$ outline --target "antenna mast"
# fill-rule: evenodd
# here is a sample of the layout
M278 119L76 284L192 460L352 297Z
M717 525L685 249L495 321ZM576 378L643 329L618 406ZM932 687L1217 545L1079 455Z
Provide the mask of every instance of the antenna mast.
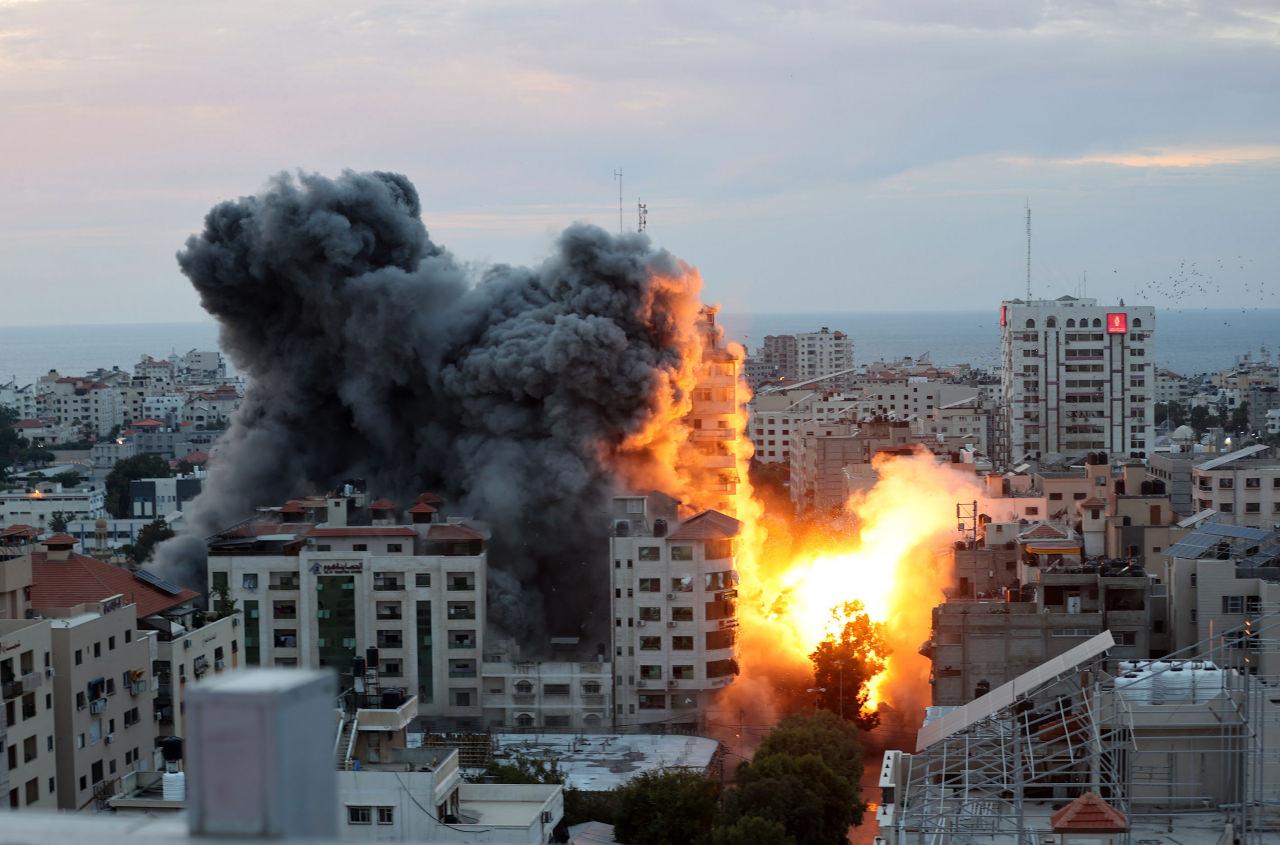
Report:
M647 229L647 204L638 201L637 205L638 219L638 231L643 232Z
M1031 211L1028 198L1026 206L1026 294L1028 302L1032 297L1031 275L1031 239L1032 235L1031 222Z
M619 230L620 235L624 232L623 213L623 170L620 168L614 170L614 176L617 180L619 189L618 194Z

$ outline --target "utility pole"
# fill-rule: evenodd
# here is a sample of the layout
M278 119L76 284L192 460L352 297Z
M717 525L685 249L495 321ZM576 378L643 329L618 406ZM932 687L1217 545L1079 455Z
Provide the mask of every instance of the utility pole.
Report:
M1031 275L1031 239L1032 235L1031 222L1031 211L1028 198L1026 205L1026 297L1029 302L1032 296Z
M638 219L638 231L643 232L647 229L647 204L638 201L637 205Z

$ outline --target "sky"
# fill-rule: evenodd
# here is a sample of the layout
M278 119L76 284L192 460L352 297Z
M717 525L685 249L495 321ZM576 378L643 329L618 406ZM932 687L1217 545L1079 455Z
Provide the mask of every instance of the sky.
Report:
M637 201L648 204L648 235L701 271L708 299L736 312L982 309L1025 291L1025 203L1033 212L1032 283L1036 296L1069 293L1179 307L1280 307L1280 8L1277 2L947 0L623 2L261 2L204 3L0 0L0 325L196 321L204 315L173 257L213 203L259 190L278 171L395 170L416 182L432 238L471 265L539 262L564 226L578 219L618 228L618 168L623 169L623 226L635 229Z

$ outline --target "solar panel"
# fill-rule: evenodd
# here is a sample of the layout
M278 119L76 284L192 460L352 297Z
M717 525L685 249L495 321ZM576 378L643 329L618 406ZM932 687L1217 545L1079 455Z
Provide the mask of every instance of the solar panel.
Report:
M1028 695L1036 689L1073 670L1077 667L1103 654L1116 644L1110 630L1106 630L1062 654L1049 660L982 696L945 714L935 721L931 721L922 726L917 736L917 753L939 741L968 728L981 721L1014 704L1018 697Z
M162 578L146 570L139 569L134 572L135 578L147 584L174 596L178 595L182 592L181 588Z
M1258 444L1241 449L1218 457L1197 465L1195 468L1201 470L1211 470L1237 460L1257 454L1270 448L1264 444Z
M1196 532L1184 538L1165 550L1165 554L1172 557L1188 559L1196 559L1220 542L1220 537L1206 533Z
M1206 533L1223 536L1246 539L1260 540L1266 538L1271 532L1265 529L1261 529L1220 523L1211 523L1199 529Z

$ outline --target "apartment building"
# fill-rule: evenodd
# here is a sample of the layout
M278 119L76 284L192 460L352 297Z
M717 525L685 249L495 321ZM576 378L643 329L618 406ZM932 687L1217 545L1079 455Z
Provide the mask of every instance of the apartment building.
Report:
M1218 647L1218 661L1236 667L1248 656L1258 671L1271 676L1280 671L1280 654L1258 647L1258 643L1233 631L1252 619L1280 610L1280 533L1273 529L1243 527L1206 519L1167 550L1164 559L1163 583L1167 586L1172 649L1181 650L1201 643L1203 647Z
M0 740L0 801L7 795L7 808L30 808L57 809L54 700L51 625L50 621L0 617ZM0 562L0 593L5 592L11 562Z
M793 335L767 335L756 358L762 362L764 368L775 378L796 379L799 374L797 337Z
M38 406L36 390L33 384L19 386L15 380L0 385L0 407L7 407L15 413L18 419L32 419L38 416Z
M797 377L802 381L832 375L832 379L823 382L825 386L836 389L847 387L852 381L851 374L845 371L853 369L853 341L846 333L823 327L817 332L800 333L795 336Z
M735 542L741 528L737 520L716 511L704 511L681 522L676 499L657 492L644 496L615 497L610 552L614 727L653 724L697 726L718 691L731 683L738 672L736 652L738 574L734 567Z
M1230 524L1258 528L1270 528L1280 524L1280 461L1269 447L1260 444L1251 446L1195 464L1191 470L1191 491L1198 511L1216 511L1218 521Z
M1002 369L1001 396L1003 415L996 459L1007 467L1032 457L1103 450L1112 454L1145 457L1154 446L1154 343L1155 313L1153 307L1099 306L1096 300L1064 296L1054 300L1008 300L1001 303Z
M151 478L131 480L129 484L129 496L133 517L139 519L154 519L164 517L184 509L184 505L196 497L201 491L204 479L204 470L198 470L191 473L165 478Z
M125 402L119 387L88 377L63 377L52 371L47 376L41 377L37 391L37 411L41 418L81 427L98 436L104 436L127 421Z
M763 463L789 463L794 441L806 432L813 433L818 427L856 419L858 401L855 396L827 391L801 388L755 395L748 404L747 434L754 447L754 460Z
M1146 659L1166 649L1163 594L1143 568L1120 562L1093 563L1085 562L1081 537L1066 526L1043 523L1023 527L1016 541L1019 552L1017 588L994 598L954 595L933 610L933 635L923 651L932 659L931 685L934 705L962 705L1109 628L1117 642L1110 655L1114 659Z
M693 390L692 406L684 421L690 431L692 454L685 453L683 469L688 473L697 489L717 494L713 507L730 515L736 511L737 486L741 480L738 474L737 442L740 438L740 403L739 360L725 345L721 328L716 323L717 308L705 306L700 313L698 327L702 340L702 357L697 368L697 380Z
M592 733L602 732L612 721L612 665L604 654L595 660L558 659L554 652L550 660L523 659L509 653L486 654L482 667L484 720L486 728L509 730L570 730Z
M918 440L913 433L910 423L904 420L894 421L880 419L856 425L846 423L818 426L794 440L792 448L790 493L793 506L798 513L809 511L826 511L843 506L852 491L870 486L875 481L870 462L877 453L888 450L907 449Z
M54 513L60 513L67 519L94 519L105 515L105 487L100 483L86 483L73 487L64 487L60 482L39 482L32 491L23 488L0 491L0 526L29 525L42 530L51 523Z
M261 509L257 517L218 535L209 542L209 589L216 603L229 602L244 613L244 661L245 665L333 667L348 690L358 676L370 694L381 689L416 698L417 714L476 728L482 723L480 666L486 625L487 531L480 525L438 517L439 498L427 493L407 508L385 499L369 500L358 481L330 495L291 501L280 507Z

